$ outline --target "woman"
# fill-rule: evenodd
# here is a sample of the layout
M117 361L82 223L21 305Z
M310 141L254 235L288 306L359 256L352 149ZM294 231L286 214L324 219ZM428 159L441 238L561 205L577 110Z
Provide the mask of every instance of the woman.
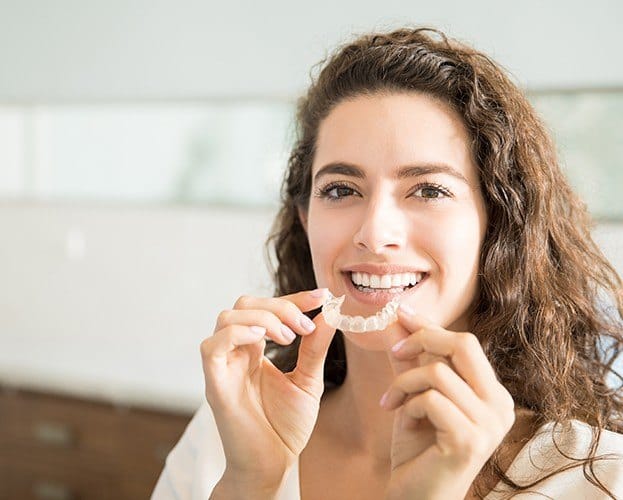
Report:
M534 492L553 498L623 498L623 431L621 395L605 383L623 341L621 280L591 240L588 215L560 172L551 141L527 100L496 64L482 54L433 30L404 28L390 33L363 35L331 55L298 107L299 136L289 160L281 209L271 238L277 259L275 298L242 297L217 319L214 335L201 344L208 405L199 411L169 458L153 497L162 498L412 499L505 498L517 492ZM396 319L383 330L361 333L329 327L320 309L329 294L345 296L341 314L371 316L394 298L401 304ZM615 305L604 311L604 299Z

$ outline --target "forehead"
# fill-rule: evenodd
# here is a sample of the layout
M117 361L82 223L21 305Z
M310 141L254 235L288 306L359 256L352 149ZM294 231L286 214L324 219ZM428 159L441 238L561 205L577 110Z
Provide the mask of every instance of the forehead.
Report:
M470 136L459 114L448 105L432 97L419 93L401 93L357 97L340 102L320 124L312 170L312 175L325 164L338 161L348 162L379 173L389 172L403 165L416 164L447 164L460 172L471 182L477 180L477 172L470 146Z

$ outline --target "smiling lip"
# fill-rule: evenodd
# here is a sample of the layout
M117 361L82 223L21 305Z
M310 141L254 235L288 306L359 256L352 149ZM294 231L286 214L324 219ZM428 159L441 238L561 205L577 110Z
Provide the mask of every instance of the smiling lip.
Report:
M405 273L419 273L428 274L425 270L417 268L413 266L407 266L395 264L377 264L363 263L346 267L341 271L345 273L358 272L362 272L379 275Z
M349 295L353 297L358 302L379 307L383 307L391 300L396 297L400 297L401 301L415 293L419 290L421 284L428 278L428 274L424 275L421 281L411 288L407 289L403 292L397 293L393 293L386 291L371 292L369 293L359 291L351 280L351 271L341 273L344 278ZM403 272L417 272L408 270ZM358 272L367 272L365 271L355 271Z

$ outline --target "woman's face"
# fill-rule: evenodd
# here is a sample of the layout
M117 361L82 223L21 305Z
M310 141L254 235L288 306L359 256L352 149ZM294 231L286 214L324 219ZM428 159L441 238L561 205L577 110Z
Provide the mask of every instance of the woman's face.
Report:
M428 96L416 93L361 96L339 103L320 125L312 171L312 190L308 211L299 213L307 232L318 286L328 288L336 296L346 295L342 308L342 314L369 316L377 313L396 293L416 310L447 329L464 330L468 327L467 311L477 293L479 256L487 222L485 205L479 185L478 173L469 146L469 136L460 116L448 106ZM380 348L379 333L351 334L345 332L347 339L367 346ZM418 281L417 285L404 288L411 277Z

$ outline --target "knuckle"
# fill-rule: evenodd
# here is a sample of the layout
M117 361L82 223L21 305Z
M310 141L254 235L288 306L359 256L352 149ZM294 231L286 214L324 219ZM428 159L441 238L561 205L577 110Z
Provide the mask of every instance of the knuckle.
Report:
M405 410L408 415L413 418L423 418L426 414L425 406L423 404L421 398L415 397L407 401L404 405Z
M458 339L458 343L461 348L467 351L474 349L480 349L480 343L477 337L473 333L469 332L460 332Z
M438 360L428 365L429 375L431 379L435 382L441 382L445 379L450 368L443 362Z
M231 337L234 333L238 325L230 324L225 326L216 332L215 333L213 337L215 340L219 338L226 337Z
M415 339L418 343L422 342L424 337L426 336L428 330L425 326L421 328L412 333L411 337Z
M243 295L238 298L234 304L234 309L243 309L248 308L248 307L251 297L247 295Z
M421 401L425 406L429 406L434 405L438 403L440 398L440 393L433 389L429 389L421 394Z
M458 430L453 436L452 442L455 449L460 450L463 457L467 457L472 455L474 451L473 448L476 446L473 440L466 431L462 430Z
M408 384L411 377L410 371L406 371L398 375L392 382L387 389L389 390L397 388L402 390Z
M205 358L209 356L212 348L212 338L211 337L204 339L200 344L200 351L202 358Z
M216 325L217 323L217 329L220 325L221 327L229 323L232 314L232 310L222 310L217 316Z

